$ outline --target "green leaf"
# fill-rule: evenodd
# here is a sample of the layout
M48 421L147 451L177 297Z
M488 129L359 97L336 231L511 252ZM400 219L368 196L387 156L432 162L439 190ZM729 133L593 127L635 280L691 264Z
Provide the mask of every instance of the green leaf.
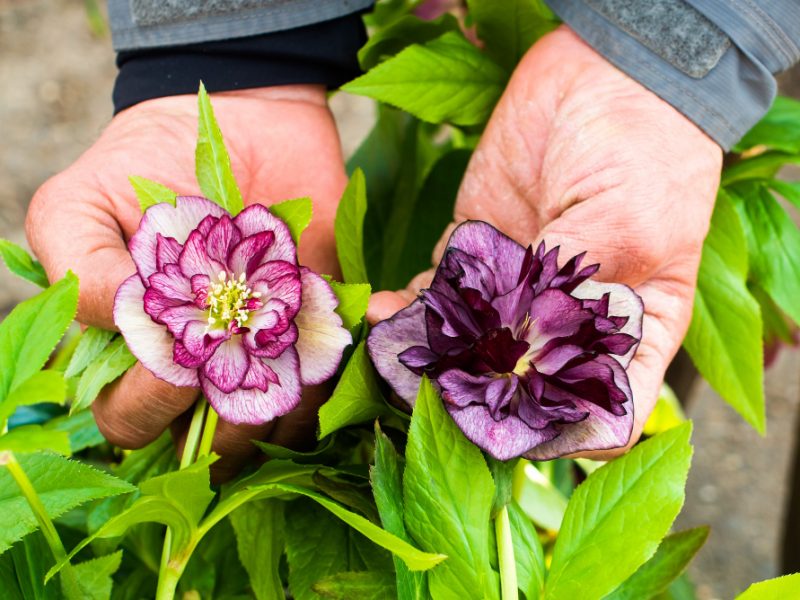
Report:
M365 571L358 571L354 572L343 572L324 578L313 585L312 589L324 598L335 600L383 600L397 597L393 573L389 572Z
M47 288L49 284L47 276L44 269L40 263L34 259L21 247L8 240L0 239L0 256L10 272L42 288Z
M366 344L363 340L356 348L346 366L330 398L319 410L319 440L346 426L371 420L380 415L390 415L391 411L383 399L375 372L366 350Z
M748 242L751 278L771 296L775 301L795 322L800 323L800 235L798 227L764 185L751 185L737 188L736 192L730 191L730 196L734 201L742 221Z
M735 183L747 180L758 179L773 179L782 166L800 163L800 156L774 151L770 151L734 163L723 170L721 178L721 185L725 188Z
M636 446L628 453L594 472L576 489L571 498L554 548L552 561L545 585L545 597L549 600L579 598L600 598L612 591L653 555L680 510L684 500L684 489L692 452L690 444L691 423L687 422Z
M65 277L36 296L16 306L0 325L0 407L6 402L9 392L27 380L42 368L76 314L78 295L78 278L69 271Z
M114 336L115 332L89 326L82 334L74 353L64 374L65 378L70 378L80 375L89 364L95 360L106 347Z
M0 452L7 451L18 453L33 453L42 450L51 450L63 455L70 455L69 437L67 433L47 430L40 425L25 425L11 430L7 434L0 436Z
M253 592L258 600L270 600L283 597L284 591L279 569L285 543L284 536L285 521L284 516L284 503L277 500L262 500L245 504L230 515L230 520L236 535L237 547L240 560L247 571Z
M54 562L51 551L43 535L37 531L27 536L10 550L7 556L11 560L18 584L18 589L22 599L27 600L66 600L58 582L45 583L45 574ZM3 593L7 592L7 588L2 588ZM7 594L13 598L13 593Z
M337 282L332 280L328 282L339 300L339 304L336 310L337 314L342 318L344 327L351 331L360 324L366 312L371 292L371 285L364 283L349 284Z
M74 567L84 600L110 600L113 582L112 575L119 569L122 558L122 550L114 553L80 563Z
M510 73L525 53L539 38L553 30L559 25L560 21L542 0L505 0L501 2L494 0L468 0L469 13L476 25L478 37L484 42L486 52Z
M180 509L190 524L195 525L200 522L208 506L217 495L210 488L209 466L217 460L217 456L213 455L199 460L190 466L180 470L155 477L141 483L139 487L143 497L150 496L164 499Z
M374 498L384 529L407 542L412 542L405 527L402 488L402 473L398 455L390 440L381 430L376 420L375 429L375 460L370 472ZM396 575L397 600L424 600L428 598L427 581L424 573L411 572L401 560L393 556Z
M176 204L177 193L165 186L154 181L141 177L132 175L128 178L135 192L141 211L144 212L152 206L162 203L167 203L174 207Z
M364 75L342 86L344 91L373 98L400 108L423 120L433 123L449 122L458 125L479 125L487 121L507 82L507 73L466 39L461 33L451 32L423 45L414 44L406 48L396 56L377 66Z
M765 426L765 410L764 405L762 323L757 302L746 287L747 267L747 243L738 217L727 195L721 191L718 196L710 230L703 248L692 320L684 344L698 370L714 389L758 431L763 433Z
M686 420L685 414L679 400L673 391L666 382L663 381L660 393L654 408L647 420L643 429L643 433L648 436L656 435L678 425Z
M346 283L368 283L368 278L364 258L364 247L363 243L364 227L364 219L367 209L366 188L364 174L360 169L356 169L353 173L343 194L337 210L334 224L338 259L342 269L343 277Z
M792 574L752 584L748 589L737 597L736 600L785 600L800 596L800 574Z
M800 102L790 98L778 96L765 116L751 129L744 136L735 146L733 151L739 153L756 146L765 146L772 149L793 153L800 153Z
M299 244L302 233L308 226L311 221L313 212L313 207L311 199L307 197L288 200L269 206L270 212L285 222L289 229L295 244Z
M39 453L19 456L18 460L40 497L49 517L55 518L76 507L89 501L131 492L135 490L133 486L117 478L97 470L87 465L51 453ZM21 494L7 470L0 468L0 553L4 552L16 541L37 528L38 524L26 500Z
M800 210L800 182L788 182L776 179L768 180L767 184L775 191Z
M521 459L515 469L513 485L513 496L523 511L534 523L547 530L557 532L560 528L567 505L567 498L548 478L539 471L535 465Z
M74 415L63 415L49 421L43 425L43 428L50 431L67 433L71 450L74 454L84 449L97 446L105 442L105 439L99 431L91 411L83 411Z
M233 216L237 215L244 208L241 194L233 174L229 155L224 143L223 137L214 115L213 109L209 98L204 86L201 81L198 97L199 117L198 139L195 152L196 176L199 186L206 197L219 205Z
M313 450L306 452L297 451L279 445L253 440L252 443L258 447L267 457L274 459L284 459L293 461L302 464L319 462L319 457L335 448L335 443L336 436L330 436L319 443L318 447Z
M508 512L511 528L514 553L517 571L518 587L525 595L526 600L539 600L544 584L545 573L544 552L536 530L533 524L516 502L512 501L508 505Z
M445 553L449 559L428 574L431 597L494 598L498 596L499 580L491 568L489 556L490 520L494 489L494 483L480 450L465 437L444 409L443 402L427 378L423 378L412 416L406 451L406 465L403 482L406 525L412 537L425 551Z
M604 600L638 600L642 598L651 598L663 592L686 568L692 559L706 541L709 533L709 527L698 527L669 535L663 540L655 554L630 577Z
M405 15L396 20L384 29L371 35L365 45L359 50L358 55L359 62L363 70L367 71L386 59L395 55L412 44L422 44L433 40L448 32L455 32L460 31L458 21L453 15L447 13L433 20L424 20L412 15Z
M90 407L104 386L118 378L136 363L136 359L129 350L123 337L119 337L110 343L86 368L78 384L75 399L70 408L70 415Z
M5 401L0 406L0 423L8 419L18 406L31 405L41 403L52 403L61 405L65 402L67 390L63 375L57 371L43 370L32 375L9 393Z

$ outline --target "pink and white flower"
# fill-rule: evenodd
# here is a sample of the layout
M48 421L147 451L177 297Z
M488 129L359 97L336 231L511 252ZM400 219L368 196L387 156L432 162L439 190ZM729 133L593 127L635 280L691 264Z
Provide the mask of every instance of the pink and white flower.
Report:
M138 271L121 285L115 298L114 319L134 356L157 377L175 385L200 387L221 418L232 423L261 424L293 410L300 402L301 386L321 383L333 375L351 338L335 311L339 301L326 280L298 263L295 244L286 224L260 205L252 205L233 218L217 205L202 197L178 197L175 206L160 203L148 209L128 246Z

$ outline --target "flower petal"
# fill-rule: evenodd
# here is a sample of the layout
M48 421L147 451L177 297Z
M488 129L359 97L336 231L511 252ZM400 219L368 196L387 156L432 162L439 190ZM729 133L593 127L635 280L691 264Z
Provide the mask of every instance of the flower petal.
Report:
M177 264L182 245L173 238L162 236L160 233L156 235L156 266L158 271L163 271L166 266L170 264Z
M627 317L628 319L624 326L620 329L620 333L627 334L641 341L644 306L641 298L636 292L626 285L615 283L609 283L587 280L582 283L572 292L573 296L583 299L602 299L604 294L610 294L609 301L608 315L615 317ZM638 347L636 342L625 354L618 359L622 366L627 368Z
M411 347L418 346L428 347L425 318L426 307L420 300L415 300L411 305L401 310L390 318L375 325L369 334L366 344L371 360L380 374L409 406L414 406L421 378L399 361L399 355Z
M217 388L224 393L231 393L240 386L247 372L249 365L249 356L239 337L232 337L218 346L212 355L205 363L202 369L202 374Z
M243 272L249 280L254 271L261 265L266 254L275 241L275 234L270 231L265 231L243 238L233 249L228 258L227 263L229 269L236 277Z
M206 249L209 257L221 263L225 264L232 249L238 244L242 237L240 232L233 222L227 214L221 217L210 229L206 238Z
M270 383L265 393L257 388L247 389L239 388L230 393L224 393L207 378L201 374L200 381L204 393L213 407L224 421L235 424L262 424L288 413L300 403L301 396L298 355L295 349L290 347L278 359L264 359L264 365L274 372L279 383Z
M543 348L551 339L571 336L577 333L582 323L591 320L594 316L590 310L584 308L579 300L557 289L547 289L533 299L530 309L531 326L526 340L531 344L531 351L536 352Z
M255 204L246 208L234 218L234 223L242 233L243 237L247 237L267 231L272 231L275 235L275 241L270 247L264 257L263 262L282 260L295 264L297 263L296 246L286 225L282 220L276 217L265 207L259 204Z
M173 362L173 339L164 327L154 322L143 310L143 298L145 289L138 275L133 275L122 283L115 296L114 309L114 321L124 337L130 350L144 366L157 377L177 386L190 386L197 387L199 383L196 370L185 368Z
M251 355L249 367L241 386L242 389L257 389L266 392L271 384L280 384L279 378L273 369L266 365L262 359Z
M206 242L202 235L199 231L194 231L189 236L184 245L179 258L179 264L180 268L186 276L190 278L198 274L207 275L212 281L216 281L220 272L226 272L226 268L224 264L211 258L206 251Z
M508 415L508 407L517 389L519 382L518 377L513 374L509 377L474 376L459 369L452 369L441 374L437 380L442 392L442 396L446 403L452 404L463 408L471 404L486 405L492 418L496 420L500 420Z
M352 336L342 325L342 318L334 311L338 304L338 299L327 282L323 278L306 268L301 268L302 290L302 305L295 319L299 334L296 344L300 359L301 382L305 385L317 384L330 378L336 371L346 346L352 343Z
M147 209L142 218L138 229L129 242L129 249L141 277L146 280L157 270L157 234L175 239L178 243L183 244L190 234L206 216L211 215L219 217L226 213L221 207L202 197L179 196L174 207L167 203L159 203Z

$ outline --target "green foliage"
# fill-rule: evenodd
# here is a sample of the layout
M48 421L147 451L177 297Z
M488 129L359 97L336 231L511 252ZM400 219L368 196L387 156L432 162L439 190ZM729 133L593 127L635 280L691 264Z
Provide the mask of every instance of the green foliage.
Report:
M367 283L368 279L366 267L364 260L364 218L367 210L366 185L363 172L357 168L353 173L338 206L334 225L337 244L337 254L345 283Z
M45 453L18 456L18 460L39 495L49 517L55 518L74 508L92 500L128 493L136 489L130 484L82 463L64 458L55 454ZM7 469L0 468L0 554L8 549L12 544L37 528L37 522L32 511L17 487Z
M31 453L43 450L50 450L65 455L70 455L69 435L65 432L52 431L45 429L40 425L26 425L14 429L4 435L0 436L0 452L7 451L18 453Z
M204 195L234 216L243 210L244 206L241 194L233 174L229 155L224 143L222 134L215 118L214 113L210 100L202 82L198 94L199 119L198 136L195 153L196 173L197 181Z
M137 176L129 176L129 180L135 192L141 211L144 212L150 207L160 203L168 203L174 207L176 204L177 193L162 184Z
M364 75L342 86L344 91L373 98L400 108L425 121L433 123L450 123L458 125L480 125L486 122L502 92L508 76L505 71L463 37L461 33L449 32L424 45L414 44L407 47L394 57L380 64Z
M92 404L105 385L117 379L136 363L136 359L131 353L127 346L123 337L118 337L104 348L99 354L86 368L78 383L75 399L70 409L70 415L85 409Z
M385 28L372 35L358 53L359 64L366 72L385 60L397 54L411 44L424 44L448 32L459 32L459 25L457 19L449 14L445 14L433 20L424 20L412 15L405 15L392 22Z
M740 222L727 194L720 192L704 247L700 266L692 320L684 344L698 370L714 389L756 429L763 433L765 426L763 375L762 323L757 303L748 290L745 282L747 275L747 244Z
M339 304L336 309L336 313L342 318L344 327L351 331L351 334L355 332L362 321L367 309L371 291L371 285L364 283L358 284L346 284L330 280L329 284L339 300Z
M21 247L8 240L0 239L0 257L6 265L9 271L22 278L40 287L45 288L49 285L48 278L42 265L34 259Z
M446 554L448 559L429 573L430 594L435 598L472 597L498 598L499 582L489 562L490 519L494 490L492 477L479 449L467 440L444 409L443 402L427 378L423 378L412 416L406 451L406 465L403 481L406 527L413 538L425 550Z
M752 584L748 589L737 597L736 600L785 600L791 598L797 598L800 594L800 574L793 574Z
M330 398L319 410L319 439L323 438L337 430L349 425L369 421L380 415L390 415L391 411L385 402L378 386L377 376L367 353L365 342L361 342L356 348Z
M592 474L572 495L554 548L552 562L545 586L545 597L549 600L579 598L599 598L612 591L653 555L678 513L684 501L684 488L692 451L689 441L692 424L686 423L638 445L626 455L613 461Z
M108 345L115 334L114 332L94 327L88 327L82 334L66 370L64 376L68 378L80 375L86 368L89 364L93 362Z
M519 589L525 594L526 600L538 600L544 585L545 570L544 553L536 530L532 522L514 500L508 504L508 512L511 528Z
M61 404L65 402L67 390L65 380L60 372L49 370L42 370L32 375L26 380L13 389L8 395L5 401L0 406L0 424L8 419L17 407L25 405L31 405L39 403L48 403Z
M58 582L45 583L45 574L53 563L52 555L41 532L34 532L13 546L0 560L5 564L9 574L0 580L4 584L0 589L4 593L3 598L26 600L62 600L63 598Z
M114 553L89 560L74 566L83 600L110 600L112 589L112 575L119 569L122 559L122 550Z
M672 534L664 538L655 554L628 579L606 598L606 600L637 600L641 598L651 598L661 593L685 570L689 563L706 541L709 533L709 527L700 527Z
M54 418L43 425L43 429L55 432L63 432L68 435L70 448L73 453L102 444L105 440L98 429L93 416L90 411L84 411L73 415L64 415Z
M396 597L396 591L393 573L380 571L358 571L354 572L343 572L323 578L312 586L312 590L324 598L335 600L383 600Z
M536 466L526 461L520 461L515 470L513 485L513 495L523 512L535 523L544 529L557 532L560 528L567 505L567 499L562 491L555 486L552 481L543 475Z
M283 596L283 585L279 571L280 561L285 545L285 522L284 511L285 503L278 500L260 500L243 505L229 516L236 535L238 555L250 578L250 583L257 600L271 600Z
M732 151L737 152L742 152L758 146L764 146L771 149L796 154L800 153L800 102L794 99L778 96L769 111L736 145Z
M289 229L295 244L299 244L301 235L308 226L311 221L313 212L313 207L311 199L307 197L303 197L274 204L269 207L270 212L285 222Z

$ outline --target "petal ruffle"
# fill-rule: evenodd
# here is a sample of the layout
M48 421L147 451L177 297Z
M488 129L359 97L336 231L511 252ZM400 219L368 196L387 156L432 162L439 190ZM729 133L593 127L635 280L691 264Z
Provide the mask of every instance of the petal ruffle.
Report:
M264 363L277 377L279 383L270 383L266 392L257 388L247 389L239 388L228 394L221 391L206 376L200 375L201 387L210 403L222 419L232 424L263 424L287 413L296 408L300 401L301 396L298 355L295 349L289 347L278 359L264 359Z
M202 370L203 377L211 381L216 388L225 393L230 393L234 391L242 384L249 367L249 356L240 338L234 337L220 344L204 364Z
M186 196L178 196L175 207L165 203L157 204L147 209L142 218L138 229L129 242L129 250L141 276L145 281L157 270L157 234L175 239L179 244L183 244L191 233L206 216L221 217L225 212L221 207L202 197Z
M338 299L329 284L320 276L305 268L301 268L302 292L302 305L294 320L298 330L298 337L296 347L299 354L301 379L304 385L312 385L320 383L333 376L341 360L345 347L352 343L352 337L348 330L343 327L341 317L334 311L338 304Z
M265 207L259 204L254 204L246 208L234 218L234 224L239 228L244 238L267 231L272 231L275 236L275 242L269 247L261 262L281 260L297 265L296 247L288 228L282 220L276 217Z
M130 350L144 366L157 377L177 386L191 386L196 388L199 384L197 370L188 369L174 363L173 358L173 339L164 327L154 322L143 310L143 300L145 289L138 275L133 275L123 282L116 293L114 305L114 322L121 332Z

